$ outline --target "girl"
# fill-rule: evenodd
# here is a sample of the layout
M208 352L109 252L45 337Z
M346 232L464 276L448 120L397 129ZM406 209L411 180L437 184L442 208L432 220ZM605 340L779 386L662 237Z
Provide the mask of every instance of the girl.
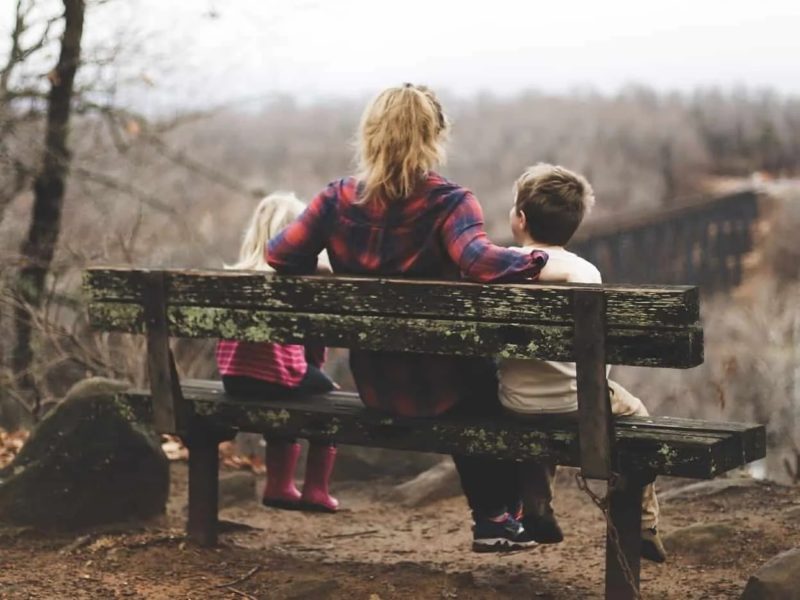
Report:
M484 282L522 278L535 279L548 256L535 249L525 255L490 244L484 231L481 207L471 192L434 172L444 158L444 143L450 125L435 94L426 87L406 84L383 91L365 110L359 130L359 174L333 182L315 198L304 213L269 243L268 261L278 272L313 273L320 251L327 249L335 273L469 280ZM350 352L350 365L362 400L366 405L392 414L423 417L449 413L487 414L499 410L496 379L492 362L474 358L355 350ZM521 524L508 513L507 500L513 496L518 467L512 462L457 455L454 459L474 517L473 550L480 551L502 550L533 545Z
M304 347L299 345L270 343L252 343L228 340L220 340L217 347L216 358L226 392L232 395L284 397L301 394L325 393L337 387L320 369L325 353L324 347ZM302 495L295 486L294 474L301 447L294 439L267 439L266 457L267 481L262 500L264 505L282 508L334 512L338 509L338 501L328 493L328 485L335 461L336 449L333 445L313 443L309 446L305 480ZM267 242L304 211L305 207L292 193L274 193L263 199L256 208L245 234L238 262L229 269L274 271L265 261L264 255ZM326 257L320 269L330 271Z

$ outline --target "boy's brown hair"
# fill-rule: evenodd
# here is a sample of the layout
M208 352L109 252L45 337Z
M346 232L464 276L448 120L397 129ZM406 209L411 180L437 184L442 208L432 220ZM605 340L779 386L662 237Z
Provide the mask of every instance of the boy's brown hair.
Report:
M582 176L562 167L544 163L540 163L525 170L514 186L516 210L525 214L527 231L534 240L544 244L562 246L567 244L594 203L594 192L588 181Z

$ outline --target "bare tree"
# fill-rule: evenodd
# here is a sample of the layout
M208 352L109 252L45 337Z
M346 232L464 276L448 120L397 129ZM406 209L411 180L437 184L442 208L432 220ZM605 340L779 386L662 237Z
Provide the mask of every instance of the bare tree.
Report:
M68 145L69 124L75 75L80 63L85 7L85 0L64 0L64 27L57 66L49 73L50 89L47 101L47 114L45 140L41 163L34 185L34 204L28 235L21 248L23 263L17 278L17 292L21 303L15 310L16 341L12 356L12 370L21 387L31 390L34 396L34 410L38 411L39 398L29 370L32 360L31 337L31 310L41 307L45 285L45 278L52 261L60 229L65 187L70 161Z

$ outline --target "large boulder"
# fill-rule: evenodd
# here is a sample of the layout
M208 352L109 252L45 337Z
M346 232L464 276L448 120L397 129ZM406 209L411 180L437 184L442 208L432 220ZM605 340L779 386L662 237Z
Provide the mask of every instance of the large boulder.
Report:
M462 493L459 477L453 462L449 458L444 460L410 480L395 487L390 498L404 506L415 508L427 505L437 501L458 496Z
M91 378L78 383L68 393L64 400L41 421L12 463L0 471L0 520L20 524L65 529L84 527L123 520L147 518L164 512L169 490L169 465L156 434L136 419L132 408L120 393L128 387L126 383L102 378Z
M800 548L795 548L775 556L762 566L749 580L742 596L742 600L800 600Z
M695 524L674 530L663 537L663 541L667 550L672 553L703 555L713 547L720 547L726 545L736 535L736 529L731 523L717 522L708 522Z

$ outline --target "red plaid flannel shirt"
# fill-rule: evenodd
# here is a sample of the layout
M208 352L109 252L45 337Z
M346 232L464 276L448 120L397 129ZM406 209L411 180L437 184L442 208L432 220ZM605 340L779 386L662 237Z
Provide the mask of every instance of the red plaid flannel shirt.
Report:
M546 253L536 250L527 255L491 244L485 233L481 208L473 193L431 172L416 194L406 201L384 204L358 202L360 187L357 179L350 177L332 183L314 198L303 214L268 243L267 262L280 273L307 274L315 272L318 254L327 249L334 273L340 274L471 280L481 282L536 279L547 258ZM470 372L472 358L390 352L354 351L350 355L350 364L362 401L368 406L405 416L433 416L449 410L466 394L464 374Z

